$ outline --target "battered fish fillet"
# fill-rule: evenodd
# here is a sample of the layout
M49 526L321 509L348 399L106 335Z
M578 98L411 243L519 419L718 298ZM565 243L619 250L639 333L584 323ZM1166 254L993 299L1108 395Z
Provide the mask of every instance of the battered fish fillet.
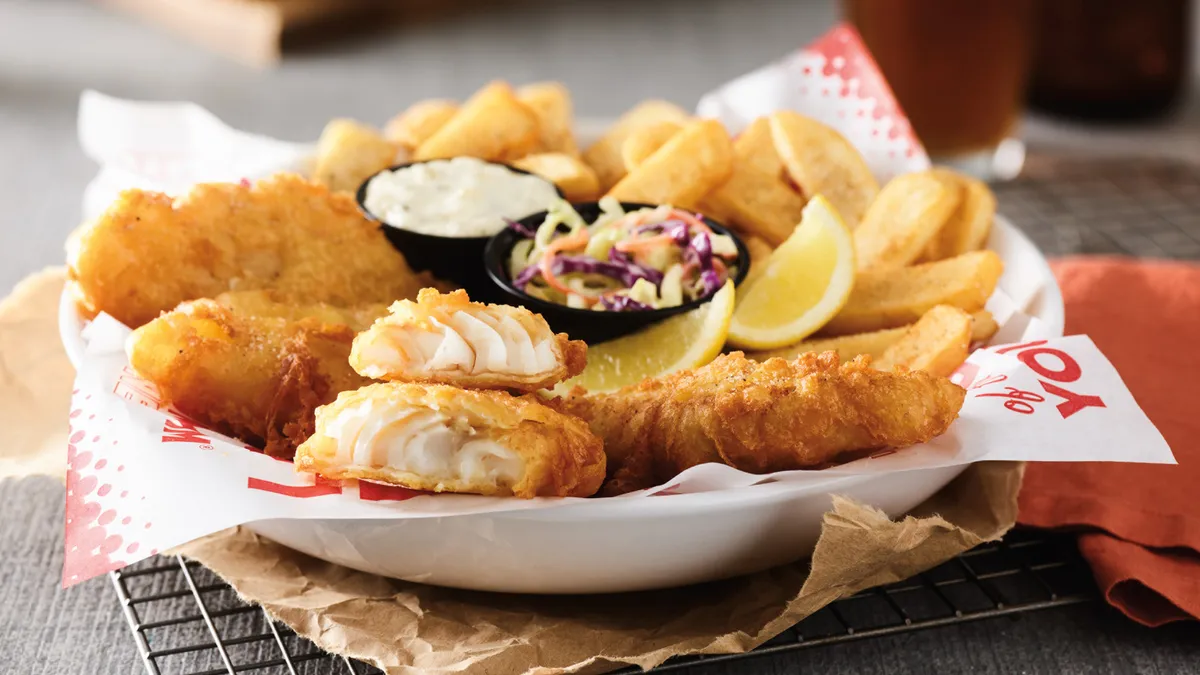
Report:
M684 371L605 394L588 395L579 390L553 404L564 412L584 419L605 444L610 478L600 493L611 496L663 483L689 467L717 461L756 474L818 466L849 452L919 443L942 434L957 416L966 392L951 381L922 372L883 372L869 368L869 358L861 357L840 366L837 352L807 353L792 361L775 358L757 364L735 351L693 371Z
M315 433L296 450L296 470L334 478L359 478L423 490L531 498L539 496L587 497L595 493L605 477L605 457L602 444L582 421L554 411L531 396L517 398L503 392L466 390L443 385L379 383L339 394L336 401L317 410Z
M529 392L549 387L582 371L586 363L586 344L581 341L572 341L564 334L555 335L542 317L523 308L470 302L465 290L444 294L430 288L419 291L417 302L403 300L391 305L390 313L355 338L349 362L359 374L383 380L450 384L470 388L511 389Z
M387 314L387 305L382 303L372 303L351 307L337 307L322 303L308 303L304 304L283 302L276 292L264 290L256 291L236 291L222 294L213 299L219 304L229 309L236 315L266 318L270 317L286 319L293 322L305 319L315 319L327 324L346 326L356 333L366 330L377 319Z
M328 306L312 305L306 308L316 316L303 316L304 306L274 305L261 296L233 293L215 300L205 299L188 302L133 331L127 346L130 363L139 375L154 383L167 401L184 414L206 426L259 447L272 456L291 459L296 447L312 433L314 412L319 405L332 401L339 392L359 387L369 382L352 371L347 361L355 331L350 325L364 324L372 319L355 314L371 310L340 310Z
M100 217L75 231L68 242L68 285L84 313L91 317L104 311L130 327L138 327L184 301L215 296L227 291L269 289L283 302L320 303L342 306L390 302L413 295L433 279L415 274L374 223L362 217L352 196L333 193L296 175L281 174L254 184L201 184L179 200L154 191L126 190Z

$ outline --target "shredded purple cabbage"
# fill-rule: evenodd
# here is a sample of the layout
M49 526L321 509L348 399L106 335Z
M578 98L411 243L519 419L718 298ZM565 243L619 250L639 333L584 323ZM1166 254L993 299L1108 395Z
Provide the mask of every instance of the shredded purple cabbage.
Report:
M520 290L524 290L527 285L540 273L539 265L530 265L522 270L513 281L513 285Z
M508 228L516 232L524 238L534 238L536 235L536 229L522 223L507 218L503 218Z
M602 298L600 302L603 308L610 311L645 311L653 309L653 307L637 301L627 296L621 296L607 296Z
M705 271L712 270L713 266L712 260L713 256L711 241L707 233L701 232L689 241L683 253L683 258L685 262L689 262L695 264L700 270Z
M661 283L663 275L656 270L639 265L630 261L614 258L610 253L610 262L599 261L587 256L575 256L559 255L554 258L551 264L551 270L554 275L577 273L600 274L617 280L627 287L632 287L638 279L645 279L657 287Z
M715 270L710 269L703 272L699 275L697 293L698 299L707 297L713 294L720 289L724 281L721 277Z
M665 233L670 235L674 240L676 244L682 248L687 246L690 232L690 228L685 222L678 220L670 220L664 230Z

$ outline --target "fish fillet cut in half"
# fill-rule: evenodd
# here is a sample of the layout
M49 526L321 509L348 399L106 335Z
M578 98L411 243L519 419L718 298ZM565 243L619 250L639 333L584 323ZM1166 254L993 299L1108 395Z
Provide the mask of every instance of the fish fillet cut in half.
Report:
M379 319L355 339L350 358L351 366L363 376L390 381L436 383L483 389L510 389L528 392L549 387L580 372L586 363L586 345L581 341L572 341L564 334L554 334L542 316L523 308L472 302L464 290L441 295L436 289L422 289L416 302L404 300L393 304L388 315Z
M471 391L443 385L378 383L340 394L334 402L317 410L315 433L298 448L295 460L297 470L335 479L357 478L420 490L531 498L540 496L583 497L594 494L604 479L606 460L602 444L583 421L558 412L538 402L533 396L517 397L498 391Z

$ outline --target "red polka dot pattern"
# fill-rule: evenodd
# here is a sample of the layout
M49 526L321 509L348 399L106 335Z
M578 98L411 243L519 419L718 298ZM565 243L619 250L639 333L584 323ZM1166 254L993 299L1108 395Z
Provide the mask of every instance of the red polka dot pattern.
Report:
M862 153L868 164L882 181L898 174L929 167L928 158L880 71L855 30L842 23L812 44L778 61L729 83L700 102L699 114L720 118L736 133L754 119L781 109L793 110L816 119L838 130Z
M110 424L83 413L95 405L89 395L81 395L78 388L73 396L67 452L66 499L66 519L64 531L65 556L62 582L66 586L121 567L146 556L134 555L141 546L143 516L123 505L123 498L138 492L123 464L115 467L109 458L120 449L111 438L112 430Z

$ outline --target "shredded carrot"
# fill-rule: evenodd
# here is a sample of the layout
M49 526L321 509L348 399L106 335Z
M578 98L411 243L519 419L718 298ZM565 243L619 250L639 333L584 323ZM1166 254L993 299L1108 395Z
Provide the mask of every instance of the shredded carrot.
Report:
M713 256L712 259L713 268L718 274L725 275L727 274L727 268L721 258L717 256Z
M670 216L681 220L691 227L712 235L712 230L701 219L690 213L679 209L675 209L671 211Z
M673 243L674 239L669 235L664 234L645 238L625 240L615 243L613 247L621 252L644 251L656 248Z
M538 264L542 276L548 285L564 293L574 293L574 290L564 285L556 278L551 269L554 255L561 250L586 246L590 236L586 229L580 229L574 234L554 240L546 247Z
M607 227L617 227L626 230L641 223L646 215L646 212L635 212L628 213L618 218L607 225Z

